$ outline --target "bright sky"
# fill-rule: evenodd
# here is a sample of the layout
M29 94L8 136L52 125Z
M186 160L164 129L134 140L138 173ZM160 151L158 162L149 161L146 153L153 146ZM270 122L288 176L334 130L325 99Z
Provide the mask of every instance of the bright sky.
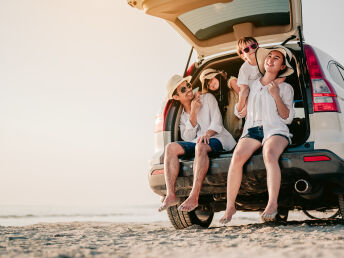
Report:
M165 85L170 76L184 71L190 47L167 23L128 6L124 0L0 0L0 204L86 205L147 204L158 202L160 198L150 190L147 178L149 166L148 161L153 153L153 135L154 119L165 93ZM306 42L318 47L336 58L340 63L344 64L342 11L344 4L341 0L322 1L318 0L303 0L304 31Z

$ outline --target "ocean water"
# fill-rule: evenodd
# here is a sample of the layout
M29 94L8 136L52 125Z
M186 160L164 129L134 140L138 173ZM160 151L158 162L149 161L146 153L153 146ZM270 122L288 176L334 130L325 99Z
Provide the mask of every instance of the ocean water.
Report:
M26 206L24 205L20 206L0 205L0 226L22 226L40 223L71 222L80 221L92 221L126 223L134 222L143 223L157 222L164 221L169 221L166 212L158 212L159 203L155 205L127 206L99 206L87 207L65 206Z
M23 226L41 223L75 222L102 222L125 223L141 223L164 222L169 222L168 216L166 211L158 212L158 210L160 203L148 205L114 206L92 206L88 207L66 206L30 206L22 205L20 206L0 205L0 226ZM251 223L259 221L259 214L256 212L240 212L238 210L232 223L235 223L236 219L242 223ZM217 223L222 216L224 212L219 212L214 215L213 223Z

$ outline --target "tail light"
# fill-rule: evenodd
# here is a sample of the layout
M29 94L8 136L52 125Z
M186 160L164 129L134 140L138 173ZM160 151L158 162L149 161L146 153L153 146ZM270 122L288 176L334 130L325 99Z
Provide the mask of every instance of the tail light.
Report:
M304 162L308 162L323 161L330 161L331 159L329 157L325 156L306 156L302 159L304 159Z
M305 50L307 65L310 77L313 94L313 108L314 112L339 112L336 96L337 96L333 88L330 83L326 80L318 59L313 49L309 45L305 45Z
M172 104L175 101L172 99L167 101L163 112L159 114L155 117L155 129L154 131L155 133L160 132L165 130L165 125L166 117L170 108L171 108Z
M164 170L162 169L158 169L160 170L155 170L150 174L153 175L157 175L164 174Z
M192 64L187 70L185 74L185 76L192 76L194 72L197 68L197 64L196 62Z

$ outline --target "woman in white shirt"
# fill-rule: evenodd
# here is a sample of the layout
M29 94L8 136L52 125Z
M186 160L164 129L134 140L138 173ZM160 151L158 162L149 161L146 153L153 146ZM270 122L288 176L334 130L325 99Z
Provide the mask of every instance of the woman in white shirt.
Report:
M263 76L252 83L247 105L246 120L242 135L234 151L228 173L227 188L227 204L225 215L221 218L220 222L225 223L229 222L235 212L235 200L239 190L242 178L243 166L256 150L262 147L263 158L267 173L267 182L269 197L268 203L261 217L263 221L271 221L276 219L278 204L277 202L281 180L281 172L278 161L281 154L290 142L291 135L286 124L290 124L292 122L295 112L293 108L293 89L290 84L283 82L278 85L273 81L278 77L285 77L295 72L289 63L292 53L281 45L272 49L259 48L256 53L258 67ZM239 117L242 112L236 108L235 112Z

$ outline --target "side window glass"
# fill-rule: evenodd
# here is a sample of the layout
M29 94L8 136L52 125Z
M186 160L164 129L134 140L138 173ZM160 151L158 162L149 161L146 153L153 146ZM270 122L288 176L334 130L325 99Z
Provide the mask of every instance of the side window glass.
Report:
M340 86L344 88L344 81L342 75L339 70L340 67L337 66L336 63L331 63L329 66L329 71L332 79ZM344 76L344 71L342 68L342 70Z

